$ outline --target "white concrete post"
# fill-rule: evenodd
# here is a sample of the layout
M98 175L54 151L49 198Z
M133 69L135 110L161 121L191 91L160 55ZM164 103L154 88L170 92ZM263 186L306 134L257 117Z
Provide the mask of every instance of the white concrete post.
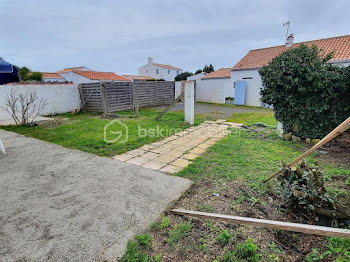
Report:
M194 82L190 81L186 81L185 84L185 95L184 93L185 100L184 105L185 121L191 125L195 124L194 123Z

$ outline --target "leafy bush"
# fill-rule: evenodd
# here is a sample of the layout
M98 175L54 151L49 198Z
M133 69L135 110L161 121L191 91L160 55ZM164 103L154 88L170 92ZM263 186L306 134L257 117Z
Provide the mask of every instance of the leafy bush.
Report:
M224 229L219 233L219 234L216 239L216 240L219 244L223 246L231 242L232 238L232 236L230 232Z
M285 165L282 167L281 174L278 178L281 192L281 195L285 205L296 209L297 210L303 209L310 213L314 214L316 208L326 208L335 211L334 201L326 191L324 184L323 175L320 171L316 162L316 166L310 167L303 161L299 166L290 168Z
M41 81L43 76L44 75L40 72L32 72L28 75L27 80L32 80Z
M291 48L275 58L266 66L259 71L264 88L261 90L262 102L268 104L273 105L276 119L281 122L286 133L290 132L302 138L322 138L343 121L350 115L350 67L347 68L334 65L328 63L333 54L325 54L315 46L309 48L303 44L297 48Z

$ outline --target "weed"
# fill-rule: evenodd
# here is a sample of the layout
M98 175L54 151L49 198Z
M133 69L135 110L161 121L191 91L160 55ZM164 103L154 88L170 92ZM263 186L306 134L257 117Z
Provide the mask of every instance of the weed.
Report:
M153 256L149 254L144 253L144 250L150 248L151 236L147 234L146 235L142 235L136 236L136 240L134 241L129 241L127 245L127 248L126 253L120 261L125 262L131 262L129 261L138 262L157 262L161 261L161 257L159 256Z
M165 228L168 228L170 226L170 222L168 217L162 217L162 222L161 220L160 228L161 230Z
M214 212L214 208L210 205L206 204L198 204L197 207L198 210L202 212Z
M174 227L169 233L169 237L168 240L170 244L171 245L173 246L187 235L191 230L191 222L189 221L187 222L182 222L177 226L176 224Z
M235 250L235 254L237 258L242 259L246 259L246 260L254 262L259 260L259 256L257 253L257 247L252 241L249 237L244 243L240 243L236 246Z
M146 234L144 235L138 235L135 237L137 241L137 242L140 246L144 248L149 249L151 245L152 238L150 234Z
M218 235L216 239L216 240L221 246L225 246L226 245L232 241L232 236L230 232L224 229L218 234Z
M156 222L155 222L151 224L151 229L153 230L157 229L158 226Z

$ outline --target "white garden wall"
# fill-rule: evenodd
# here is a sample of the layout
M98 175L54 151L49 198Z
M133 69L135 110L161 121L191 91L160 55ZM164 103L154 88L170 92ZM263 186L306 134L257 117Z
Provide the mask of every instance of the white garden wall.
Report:
M36 91L37 95L39 99L43 98L47 100L47 106L41 114L42 116L49 115L60 113L64 113L69 112L76 108L80 108L80 95L78 89L78 87L72 84L61 84L57 83L53 84L14 84L0 85L0 106L4 105L6 96L13 89L17 89L17 93L24 93L32 91ZM5 111L0 108L0 120L4 120L11 119L11 116Z
M234 93L233 82L230 78L223 78L221 79L206 79L196 80L196 101L202 102L219 103L225 103L225 98L228 97L234 97Z

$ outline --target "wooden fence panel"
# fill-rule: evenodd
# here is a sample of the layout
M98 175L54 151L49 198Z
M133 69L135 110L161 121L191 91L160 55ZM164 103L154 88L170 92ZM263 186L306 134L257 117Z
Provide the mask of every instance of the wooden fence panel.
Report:
M109 83L105 83L106 92L107 96L107 101L108 113L109 113L126 110L132 110L133 108L133 101L132 82L107 82Z
M94 83L88 83L80 84L79 88L81 91L81 95L83 107L89 112L109 113L126 110L130 110L134 109L134 90L137 92L138 106L141 107L161 105L169 104L175 99L175 83L172 81L137 81L135 82L116 82Z
M84 84L80 84L82 94L81 95L83 99L82 104L86 111L91 112L95 112L102 113L103 109L102 88L100 83L82 83Z

